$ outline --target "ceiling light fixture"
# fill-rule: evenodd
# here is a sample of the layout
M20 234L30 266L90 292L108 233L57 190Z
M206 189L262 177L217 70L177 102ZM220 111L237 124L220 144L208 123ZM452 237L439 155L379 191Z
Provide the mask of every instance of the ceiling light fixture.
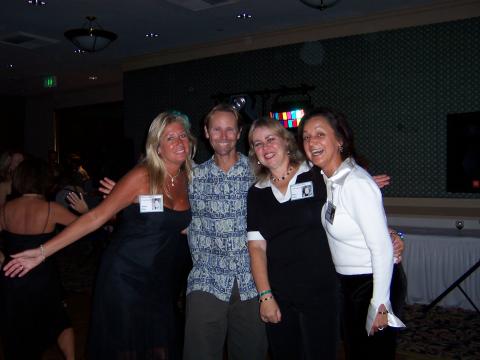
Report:
M94 75L90 75L88 78L88 79L93 81L98 80L98 76Z
M46 5L46 1L36 0L28 0L27 3L34 6L42 6Z
M99 25L94 16L88 16L86 17L88 24L85 28L86 23L80 28L69 30L64 33L65 37L81 50L89 52L94 52L99 51L105 48L118 37L115 33L105 30ZM94 21L97 27L96 29L94 26Z
M300 0L302 3L310 7L318 9L322 11L333 6L341 0Z
M239 14L235 17L238 19L251 19L252 17L252 15L248 13L244 12Z
M159 37L159 34L157 33L147 33L145 36L145 37L150 38L155 38Z

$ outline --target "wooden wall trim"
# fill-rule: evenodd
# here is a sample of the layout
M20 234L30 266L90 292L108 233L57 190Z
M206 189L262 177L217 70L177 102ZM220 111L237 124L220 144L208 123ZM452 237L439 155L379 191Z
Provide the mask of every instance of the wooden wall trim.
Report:
M384 203L387 214L392 215L407 215L430 216L440 216L451 217L460 216L480 220L480 199L439 198L388 198L384 198Z

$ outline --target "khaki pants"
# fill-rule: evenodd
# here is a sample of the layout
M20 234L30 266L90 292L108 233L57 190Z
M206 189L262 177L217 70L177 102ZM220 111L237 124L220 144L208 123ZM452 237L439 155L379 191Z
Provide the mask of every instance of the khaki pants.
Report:
M221 301L213 295L202 291L195 291L186 296L186 318L184 352L183 360L223 360L224 347L226 339L228 360L266 360L267 342L264 323L259 318L259 304L256 298L244 301L240 300L236 281L229 302Z

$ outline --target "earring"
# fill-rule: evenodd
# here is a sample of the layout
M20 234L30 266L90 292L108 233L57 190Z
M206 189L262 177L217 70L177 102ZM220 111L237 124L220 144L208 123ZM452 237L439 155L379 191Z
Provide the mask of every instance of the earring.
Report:
M259 160L257 160L257 165L261 165L261 164Z
M342 153L343 153L344 147L343 149L343 145L340 145L339 148L339 152Z

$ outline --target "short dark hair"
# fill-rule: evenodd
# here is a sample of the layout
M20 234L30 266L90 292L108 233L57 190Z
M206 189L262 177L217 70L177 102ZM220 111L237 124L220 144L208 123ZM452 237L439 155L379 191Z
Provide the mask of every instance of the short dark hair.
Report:
M328 107L319 107L312 110L305 114L301 121L298 131L298 139L300 144L303 144L303 130L305 126L312 118L321 117L327 121L334 131L337 139L341 140L343 149L341 153L342 161L349 157L356 158L356 153L354 145L354 137L353 132L347 121L346 116L342 113ZM305 147L301 146L303 152Z
M38 158L28 158L19 165L14 172L12 186L21 194L26 194L28 193L45 195L50 184L48 166L46 162Z
M211 119L214 114L218 112L225 112L233 114L233 115L237 121L237 126L240 130L241 129L243 124L241 115L238 110L231 105L226 103L220 103L212 108L207 114L204 119L204 125L207 129L208 128L210 119Z

